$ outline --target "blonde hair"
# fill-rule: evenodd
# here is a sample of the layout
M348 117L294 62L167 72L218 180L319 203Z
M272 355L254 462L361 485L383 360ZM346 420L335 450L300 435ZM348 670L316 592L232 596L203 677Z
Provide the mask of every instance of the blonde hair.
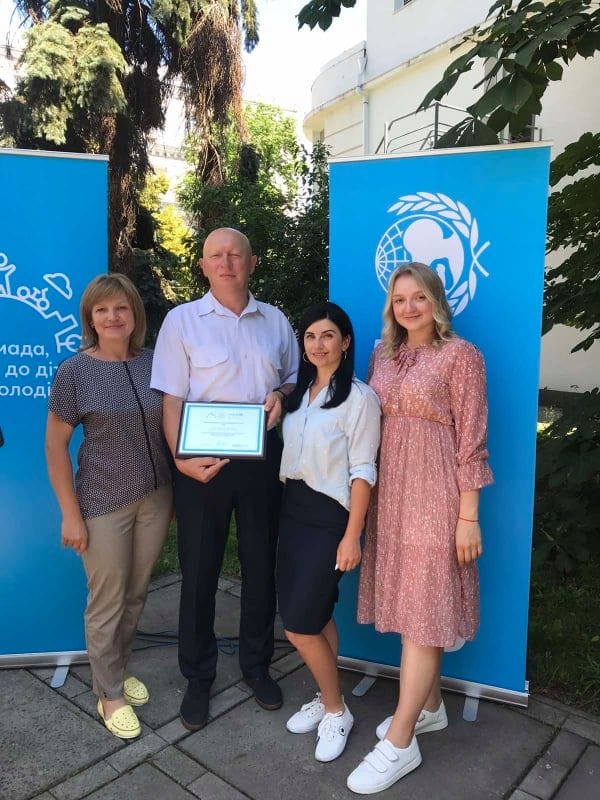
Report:
M398 348L407 339L407 330L396 321L393 311L393 296L395 284L398 278L404 275L410 275L417 283L427 298L432 303L434 323L434 335L433 346L439 346L456 337L451 325L452 312L447 300L443 283L435 271L425 264L417 262L411 262L402 265L394 270L390 278L382 315L383 320L382 337L383 352L385 357L392 358L395 354Z
M134 355L140 352L144 344L146 333L146 318L144 306L138 291L130 279L119 273L112 273L98 276L91 281L83 292L80 304L80 315L82 330L82 342L81 349L84 350L98 345L98 336L92 325L92 310L96 305L104 300L121 294L125 296L132 309L134 316L135 326L130 338L129 348Z

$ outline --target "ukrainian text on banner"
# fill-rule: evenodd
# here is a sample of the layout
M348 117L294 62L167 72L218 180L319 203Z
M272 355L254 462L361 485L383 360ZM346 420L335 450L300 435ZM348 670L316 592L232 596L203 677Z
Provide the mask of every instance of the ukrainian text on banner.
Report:
M496 483L482 492L481 511L484 553L480 561L481 599L481 628L475 641L444 657L442 673L447 677L517 693L525 692L525 666L533 505L541 316L550 147L546 144L431 151L424 153L331 162L331 222L330 297L350 313L357 336L357 371L363 377L375 340L380 337L382 307L391 271L405 261L420 261L431 265L443 279L457 332L475 344L483 353L487 365L490 421L488 444ZM336 617L341 631L341 656L384 665L399 665L400 637L376 633L373 627L355 623L357 573L345 576Z
M0 242L0 424L4 440L0 455L0 664L56 662L60 655L85 650L83 620L86 592L85 578L80 559L73 551L60 548L60 512L47 477L44 450L44 436L49 390L58 364L80 347L79 298L90 278L107 270L107 158L0 149L0 182L2 186Z

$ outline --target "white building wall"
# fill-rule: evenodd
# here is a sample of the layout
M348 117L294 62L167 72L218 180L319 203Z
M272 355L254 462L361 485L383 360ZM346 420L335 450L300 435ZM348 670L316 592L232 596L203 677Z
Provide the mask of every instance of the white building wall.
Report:
M466 44L452 50L466 33L485 18L491 0L413 0L409 5L394 13L394 0L377 0L368 4L367 39L323 67L313 85L313 109L305 118L304 128L309 140L322 139L330 148L332 156L363 155L363 114L366 118L368 152L375 152L382 139L385 123L416 110L426 93L439 81L446 66L468 48ZM543 113L535 120L544 140L553 140L553 157L584 132L600 130L600 107L594 100L600 80L600 57L585 60L579 57L565 69L563 80L551 84L543 99ZM571 348L585 336L580 331L557 325L542 341L540 387L566 391L591 389L600 383L600 343L585 352L571 353ZM413 143L406 151L419 149L420 141L433 126L433 113L429 112L395 124L390 131L390 149ZM443 100L444 104L464 108L473 103L481 89L472 88L483 76L483 63L479 61ZM441 120L452 125L463 117L459 112L441 110ZM357 90L360 84L369 102L365 108ZM362 75L359 60L365 50L367 61ZM548 263L560 264L561 254L552 254ZM420 135L401 136L422 126Z
M395 0L372 0L368 3L367 14L367 41L369 45L369 65L368 74L370 78L383 74L400 64L420 56L444 42L468 31L479 24L486 16L491 0L414 0L398 11L394 13Z

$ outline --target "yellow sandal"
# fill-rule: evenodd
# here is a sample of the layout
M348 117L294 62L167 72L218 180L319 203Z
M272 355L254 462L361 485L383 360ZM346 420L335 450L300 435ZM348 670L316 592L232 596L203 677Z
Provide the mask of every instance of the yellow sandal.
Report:
M149 700L149 693L145 684L135 677L134 676L130 676L125 679L123 687L123 695L126 702L133 706L140 706L146 704Z
M109 719L105 719L103 707L100 698L97 704L97 711L104 723L106 728L114 735L123 739L132 739L138 737L141 733L141 727L138 719L133 709L128 705L122 707L113 712Z

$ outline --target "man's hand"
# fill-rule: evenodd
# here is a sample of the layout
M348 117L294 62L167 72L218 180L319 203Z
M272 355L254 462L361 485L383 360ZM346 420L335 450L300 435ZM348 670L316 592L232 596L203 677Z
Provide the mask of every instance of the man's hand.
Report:
M267 414L267 429L269 430L275 427L281 418L282 410L282 399L280 391L269 392L266 398L264 405L264 409Z
M193 479L203 483L207 483L218 474L223 467L229 463L229 459L220 459L212 457L196 457L187 459L175 459L175 464L178 470L185 475Z

